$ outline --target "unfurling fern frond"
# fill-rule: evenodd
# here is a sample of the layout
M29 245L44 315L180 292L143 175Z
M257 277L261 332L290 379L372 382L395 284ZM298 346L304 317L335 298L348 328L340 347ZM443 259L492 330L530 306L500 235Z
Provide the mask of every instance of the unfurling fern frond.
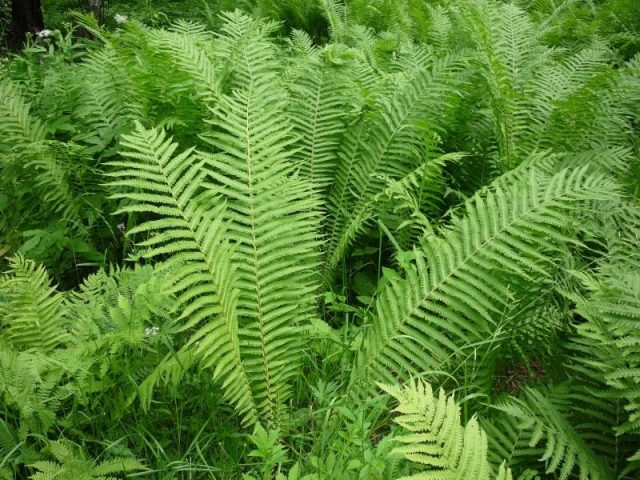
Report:
M487 453L488 449L487 438L476 418L472 418L465 427L461 425L460 410L453 397L447 397L442 389L436 397L429 383L411 380L406 386L400 387L382 385L383 390L394 397L400 404L393 410L400 414L394 419L407 433L393 438L402 445L392 451L421 466L422 472L403 477L399 480L441 479L446 480L508 480L512 478L510 470L502 463L497 473L488 460Z
M412 375L422 375L445 370L447 365L463 364L475 355L489 337L499 342L503 312L512 297L511 284L519 279L543 281L554 268L551 262L553 257L543 254L572 241L568 227L577 204L585 200L608 199L616 195L614 184L604 177L590 174L583 168L575 170L565 170L553 176L542 175L533 170L521 180L507 187L498 187L469 201L466 206L466 216L455 220L453 225L440 237L432 237L416 253L416 266L406 271L406 278L394 280L380 295L376 304L376 313L365 332L362 351L358 355L351 377L351 394L369 392L373 381L389 382ZM465 378L466 382L473 382L471 374Z
M139 244L148 249L143 253L147 257L169 257L160 268L171 272L175 281L176 305L185 323L184 330L198 328L189 346L199 340L203 341L199 350L207 365L215 366L214 377L223 380L225 398L233 404L249 423L257 421L257 404L250 387L245 367L241 359L236 309L237 299L235 268L232 263L233 249L226 237L223 204L212 196L210 191L203 188L204 178L210 173L202 160L197 161L191 149L174 156L177 146L160 130L145 130L139 123L135 133L123 139L126 159L111 163L120 171L112 175L117 177L111 186L126 190L113 196L133 202L121 208L120 212L139 212L157 217L132 228L128 234L149 236Z
M62 312L63 296L52 287L47 273L43 267L18 255L10 260L10 272L4 276L0 278L0 336L16 349L36 349L42 352L49 352L68 341L68 334Z

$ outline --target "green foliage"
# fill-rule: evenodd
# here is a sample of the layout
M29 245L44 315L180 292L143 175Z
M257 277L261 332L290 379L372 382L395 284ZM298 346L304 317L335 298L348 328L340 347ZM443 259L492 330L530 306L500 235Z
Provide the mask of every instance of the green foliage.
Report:
M63 326L65 322L61 314L62 295L51 288L45 269L18 255L10 264L11 272L0 281L0 297L3 301L0 305L3 331L6 339L13 348L20 349L39 350L46 353L65 341L66 337Z
M7 34L11 19L11 4L10 0L2 0L0 3L0 39L5 39Z
M306 480L352 480L401 478L630 480L638 477L640 303L640 188L638 139L640 92L636 6L622 1L389 0L105 2L105 23L68 11L86 4L44 1L48 26L62 28L0 61L0 478L192 478ZM390 413L390 396L400 405Z
M376 381L391 381L399 376L462 370L467 387L473 386L477 374L480 382L489 379L482 370L490 366L490 351L484 351L483 340L492 339L489 345L492 349L500 342L501 314L508 302L518 301L518 277L532 283L544 282L553 266L548 264L553 257L553 249L561 247L570 237L562 229L570 224L573 203L593 199L608 199L613 186L607 181L589 174L584 168L573 171L565 170L551 177L536 174L535 170L528 172L506 192L500 186L500 178L492 191L469 200L465 206L466 216L455 220L441 238L431 236L415 254L415 265L408 270L405 278L392 281L381 293L376 303L376 316L363 337L362 348L354 366L351 382L355 392L367 392ZM471 364L471 374L464 368L467 361ZM481 357L484 364L476 364L476 355Z
M49 442L48 449L56 461L40 461L30 465L37 471L29 478L33 480L45 480L54 478L68 480L76 479L87 480L111 480L117 478L111 474L126 472L135 472L144 468L140 463L133 459L127 458L116 458L103 461L97 464L93 461L86 459L84 455L67 442L61 441Z
M447 397L441 389L437 397L428 383L411 381L404 387L382 386L382 388L400 403L395 410L400 415L394 419L407 433L396 437L395 441L401 444L392 453L400 454L412 462L427 466L425 472L403 477L401 479L442 478L470 478L508 480L512 478L510 471L501 464L496 475L487 458L487 439L476 418L472 418L464 427L460 423L460 409L453 397Z
M496 405L497 409L506 414L506 418L502 424L498 419L494 428L502 430L493 432L500 440L506 440L504 444L500 444L501 451L510 451L511 462L516 464L524 459L534 459L544 465L546 474L557 473L560 478L569 478L574 473L581 478L610 478L612 473L608 466L589 444L587 429L581 433L580 429L588 426L576 422L575 418L571 419L570 406L564 396L571 397L568 391L547 392L541 389L526 388L522 399L512 399L505 403ZM596 406L590 413L595 416ZM615 452L607 452L613 457Z

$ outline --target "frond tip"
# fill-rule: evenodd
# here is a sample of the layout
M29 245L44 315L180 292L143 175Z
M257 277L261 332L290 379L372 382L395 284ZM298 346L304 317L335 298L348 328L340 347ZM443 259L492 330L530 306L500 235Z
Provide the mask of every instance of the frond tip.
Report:
M465 426L461 425L459 407L452 396L447 397L442 389L436 397L431 386L425 382L412 380L403 387L380 385L382 389L395 398L400 403L394 411L400 414L395 420L407 433L394 439L402 445L394 449L394 453L400 454L406 459L417 464L426 466L427 470L408 476L403 477L399 480L455 479L474 480L508 480L512 479L510 470L501 465L496 475L487 458L488 445L486 435L474 417Z

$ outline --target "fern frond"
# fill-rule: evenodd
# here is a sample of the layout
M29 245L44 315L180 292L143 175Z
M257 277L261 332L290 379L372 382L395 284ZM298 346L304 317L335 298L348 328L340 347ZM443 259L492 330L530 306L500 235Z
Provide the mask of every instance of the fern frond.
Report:
M49 442L48 449L57 461L40 461L29 465L37 471L29 478L33 480L113 480L117 478L109 475L114 474L137 472L146 469L141 463L133 458L120 457L104 461L96 465L94 460L86 458L86 454L79 448L68 441L63 439Z
M0 352L0 398L7 419L11 419L13 411L17 413L18 420L17 437L22 441L30 434L46 434L57 419L58 410L64 399L68 397L73 388L64 382L67 371L64 367L70 359L55 355L56 351L49 355L32 351L23 351L19 352L12 349L2 348Z
M73 113L82 121L84 131L76 136L76 141L88 144L96 151L101 152L122 134L128 132L133 126L133 121L143 117L142 99L138 97L129 69L114 46L108 43L102 49L90 53L81 64L78 74L81 79L75 89L77 97L77 107Z
M10 259L10 272L0 279L0 335L16 348L21 349L34 349L44 352L48 352L65 343L68 339L65 322L63 318L61 308L63 300L62 294L57 292L50 284L50 280L45 269L34 262L18 255Z
M398 480L445 479L511 480L511 471L502 464L496 474L487 457L488 446L486 435L474 417L465 426L461 426L460 409L452 396L447 397L442 389L436 396L429 383L412 380L403 387L381 385L382 389L400 402L394 411L401 414L393 419L408 433L393 438L403 445L395 448L393 452L421 466L423 472L403 477Z
M42 143L42 148L35 149L29 156L25 165L28 169L25 174L34 174L33 180L42 193L42 200L49 210L59 218L67 221L69 225L69 230L75 232L82 237L87 238L89 234L85 224L86 219L83 215L83 209L88 206L78 194L77 178L79 178L88 183L95 174L83 162L86 158L81 151L81 147L77 144L52 141Z
M347 6L340 0L320 0L324 11L324 15L329 24L329 33L333 41L337 43L343 41L347 33L348 24L347 19Z
M148 258L169 256L161 268L172 273L175 281L176 305L185 321L184 330L200 327L191 343L204 338L200 351L207 365L215 366L214 377L222 380L225 398L237 408L248 424L257 421L257 405L250 387L246 369L241 358L236 309L237 299L235 268L232 263L233 249L226 237L223 204L212 197L211 193L203 188L203 180L209 172L202 161L195 161L191 149L174 156L177 145L167 138L164 132L156 130L146 130L138 123L135 133L123 138L125 160L112 162L112 166L119 169L111 186L127 190L123 193L113 194L115 198L127 199L132 203L121 208L120 212L140 212L160 217L136 226L129 231L130 235L150 235L139 244L148 249L143 253Z
M210 169L211 189L228 201L229 235L237 245L234 261L238 264L239 286L238 310L243 357L260 413L267 422L278 424L282 403L290 396L292 379L296 376L304 340L300 335L299 326L306 324L315 313L315 296L319 281L315 268L318 262L319 208L310 184L294 174L296 166L292 161L290 150L295 139L285 113L286 97L279 82L271 46L262 38L247 42L242 54L244 87L222 97L214 113L214 132L208 140L218 152L202 155Z
M523 90L538 65L549 55L549 51L537 43L534 26L524 11L512 4L504 4L492 1L480 2L471 1L463 4L461 19L466 26L478 50L478 58L484 78L490 92L490 105L497 143L499 157L498 162L505 171L515 166L522 157L532 152L522 151L518 139L527 134L530 121L526 104L527 98Z
M567 418L566 413L571 407L571 402L564 406L564 411L556 406L551 400L548 393L527 387L522 398L512 398L493 407L506 414L511 427L497 425L498 429L488 433L502 436L503 432L513 430L517 432L516 444L506 444L505 447L510 449L513 464L527 458L543 463L547 474L556 473L560 479L565 480L576 474L580 479L605 480L614 476L607 464L586 441L587 435L575 429L571 419Z
M500 332L499 319L511 296L509 284L518 278L544 278L552 268L552 257L541 254L571 241L567 227L577 203L585 200L610 198L616 188L605 177L589 175L584 168L572 171L565 170L552 177L530 171L528 176L506 188L499 187L468 202L466 216L456 220L441 238L433 238L418 251L416 267L407 270L405 279L393 281L381 294L376 304L376 314L364 335L362 351L358 355L351 377L351 394L367 392L373 381L384 381L446 370L447 365L464 362L488 338L492 338Z
M638 387L640 380L640 357L638 348L640 344L640 276L636 272L626 271L618 267L604 269L605 274L599 280L592 280L589 287L592 291L589 296L578 300L577 311L587 321L577 326L577 334L570 345L572 362L571 369L582 378L590 380L595 386L594 396L602 398L607 402L620 401L628 413L626 421L613 426L619 435L632 434L636 439L640 432L640 391Z
M222 71L230 71L230 85L231 89L240 88L247 88L255 75L273 73L274 63L269 61L260 61L260 59L268 60L273 58L276 49L274 44L268 41L268 35L276 28L276 24L254 19L238 10L231 12L225 12L220 15L224 23L216 38L215 51L219 53L223 61Z
M31 106L24 96L19 86L14 82L6 78L0 78L0 133L2 145L4 150L9 150L23 149L27 147L33 146L45 140L47 133L47 127L42 121L34 117L30 111Z
M325 193L333 180L337 159L336 155L346 124L346 117L350 113L348 107L350 100L349 95L351 86L347 80L345 72L338 66L330 64L329 52L316 58L303 58L298 60L291 70L291 78L288 82L291 95L289 102L289 109L293 127L293 134L299 137L299 149L292 160L299 165L301 175L310 181L317 191Z
M164 30L155 30L150 33L150 43L159 50L168 54L174 64L188 75L194 83L194 90L208 106L212 105L221 93L221 89L226 73L218 64L221 60L216 60L211 48L213 41L213 35L198 29L194 31L190 28L187 32L185 25L182 29Z
M566 117L572 114L566 108L572 104L572 97L582 89L587 88L590 80L604 69L610 53L603 47L596 46L582 51L545 67L533 78L531 84L527 89L529 98L530 119L533 124L526 137L521 139L523 147L532 151L557 147L565 142L567 132Z
M383 103L381 111L369 119L354 123L347 134L340 152L335 184L329 196L329 210L331 214L327 229L327 256L325 268L326 277L330 276L345 254L347 249L360 229L375 198L386 186L386 180L400 179L421 164L422 156L419 146L424 137L424 124L420 124L421 120L430 124L425 128L431 131L437 130L457 91L456 77L461 66L460 58L455 56L439 59L434 59L413 77L411 82L390 101Z

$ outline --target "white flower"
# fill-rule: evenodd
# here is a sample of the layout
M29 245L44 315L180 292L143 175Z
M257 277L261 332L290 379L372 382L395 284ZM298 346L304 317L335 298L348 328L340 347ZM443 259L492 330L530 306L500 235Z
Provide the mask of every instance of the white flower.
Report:
M35 32L38 39L42 39L50 37L54 34L53 33L51 30L45 29L43 30Z
M124 22L128 21L128 17L125 15L116 14L114 17L115 22L120 25L121 24L126 23Z
M145 328L144 332L145 336L149 336L150 337L158 335L160 331L160 328L155 326L151 327L149 327Z

